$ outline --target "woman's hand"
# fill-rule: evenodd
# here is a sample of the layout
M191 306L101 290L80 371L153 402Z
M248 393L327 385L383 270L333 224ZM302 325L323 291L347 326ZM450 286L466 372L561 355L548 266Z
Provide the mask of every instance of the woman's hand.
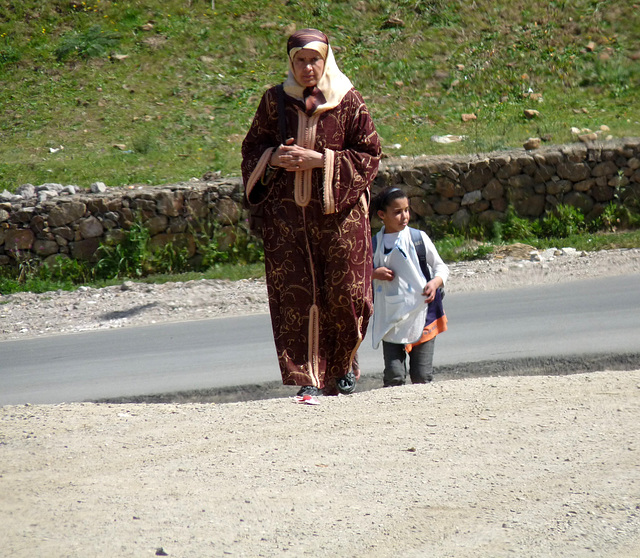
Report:
M372 275L373 279L384 281L392 281L395 276L394 272L390 269L385 267L374 268Z
M441 277L437 276L426 284L423 290L423 294L425 295L426 301L427 304L431 303L435 298L436 293L438 288L442 287L443 282Z
M273 154L270 161L271 166L275 166L283 168L288 171L293 172L302 171L314 168L322 168L324 161L324 157L322 153L296 145L293 138L289 138L286 145L280 145Z

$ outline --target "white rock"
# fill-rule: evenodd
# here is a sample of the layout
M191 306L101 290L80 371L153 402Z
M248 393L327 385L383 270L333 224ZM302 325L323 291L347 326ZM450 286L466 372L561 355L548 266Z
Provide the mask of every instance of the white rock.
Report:
M431 137L431 141L442 144L446 144L464 141L468 137L464 135L452 135L445 135L439 136L440 135L435 135Z
M541 255L544 260L552 258L556 255L557 248L553 247L547 249L543 251Z
M90 187L90 191L93 193L102 193L106 192L107 188L105 184L102 182L93 182Z
M567 247L561 250L562 255L570 256L574 256L577 255L577 251L575 248Z

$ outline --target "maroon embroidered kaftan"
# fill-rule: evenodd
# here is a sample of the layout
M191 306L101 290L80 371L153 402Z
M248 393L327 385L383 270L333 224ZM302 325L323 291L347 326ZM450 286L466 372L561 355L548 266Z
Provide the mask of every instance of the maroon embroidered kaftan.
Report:
M287 137L294 137L296 144L324 153L324 168L297 172L276 169L271 180L265 185L262 178L272 153L284 141L279 132L276 88L271 88L263 97L242 147L242 170L248 204L262 204L264 212L263 234L267 285L274 338L284 384L325 388L326 393L335 393L335 382L349 371L353 357L366 332L372 309L372 255L368 207L370 186L377 172L381 151L379 139L361 95L352 88L336 107L309 117L303 112L301 104L286 95Z

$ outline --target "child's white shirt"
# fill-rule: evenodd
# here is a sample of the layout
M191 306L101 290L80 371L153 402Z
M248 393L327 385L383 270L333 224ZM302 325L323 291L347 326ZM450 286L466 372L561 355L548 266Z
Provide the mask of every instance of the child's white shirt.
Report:
M428 309L423 292L426 280L420 269L419 261L409 228L405 227L401 232L384 235L384 229L378 233L376 250L373 256L374 267L387 267L394 271L394 279L390 281L374 280L374 308L372 334L372 345L377 349L381 340L403 344L416 342L422 335Z

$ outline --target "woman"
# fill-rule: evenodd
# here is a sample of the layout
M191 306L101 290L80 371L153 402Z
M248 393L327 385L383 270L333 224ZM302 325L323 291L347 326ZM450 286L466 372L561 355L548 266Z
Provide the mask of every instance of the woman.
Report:
M326 35L318 30L306 29L292 34L287 43L289 74L282 86L270 88L264 95L242 146L242 168L246 198L250 207L261 206L263 218L261 234L264 241L266 276L272 324L283 384L301 386L298 396L353 392L356 379L351 371L352 360L366 332L372 308L371 277L371 244L368 206L370 186L377 172L381 150L378 136L362 97L338 68ZM280 126L279 114L284 114L284 120Z

